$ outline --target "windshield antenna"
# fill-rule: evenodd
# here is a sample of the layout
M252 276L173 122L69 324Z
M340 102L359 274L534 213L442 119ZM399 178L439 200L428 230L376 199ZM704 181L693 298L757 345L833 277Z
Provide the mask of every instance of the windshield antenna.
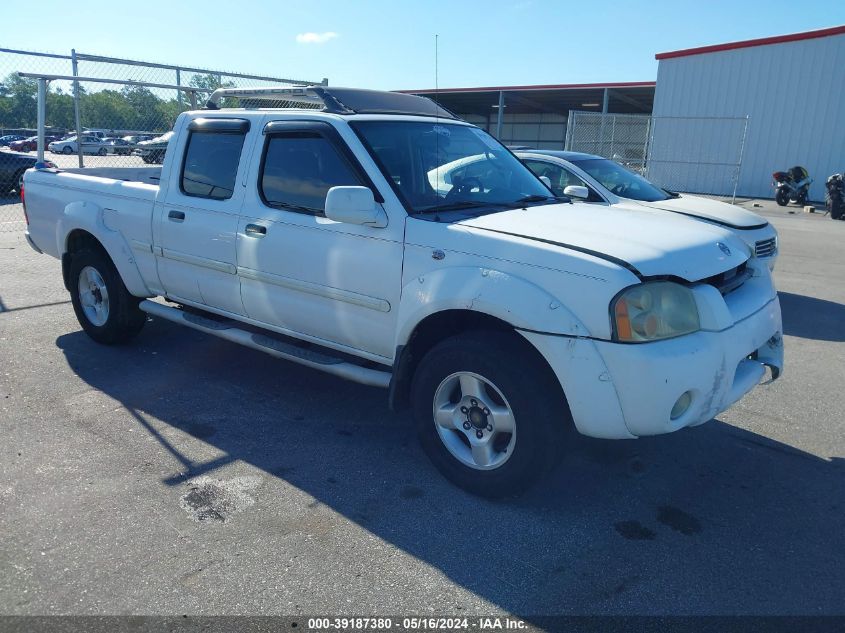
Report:
M439 111L440 107L439 98L439 73L438 69L439 61L439 52L438 48L439 38L439 34L435 34L435 125L439 126ZM435 131L435 150L436 172L435 183L435 198L439 200L439 187L440 183L439 176L440 159L439 154L439 127Z

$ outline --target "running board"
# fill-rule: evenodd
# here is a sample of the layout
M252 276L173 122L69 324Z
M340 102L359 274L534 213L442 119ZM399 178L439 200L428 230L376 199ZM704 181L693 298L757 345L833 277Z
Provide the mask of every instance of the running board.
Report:
M233 320L207 317L144 299L139 305L140 309L150 315L174 322L206 333L268 354L275 357L290 361L365 385L388 388L391 377L391 372L362 367L332 355L330 350L320 351L302 348L265 334L257 334L237 327L239 323Z

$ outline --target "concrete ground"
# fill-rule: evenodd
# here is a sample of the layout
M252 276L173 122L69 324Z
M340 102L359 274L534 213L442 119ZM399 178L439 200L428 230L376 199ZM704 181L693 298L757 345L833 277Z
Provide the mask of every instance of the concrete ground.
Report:
M61 281L59 262L31 251L18 231L0 235L0 614L519 614L845 614L845 421L845 223L764 204L760 211L781 231L781 253L776 274L784 315L787 371L775 384L757 389L714 422L669 436L618 442L574 438L554 475L519 500L493 503L469 496L442 480L417 446L407 415L387 411L385 392L352 384L162 321L149 322L137 340L125 347L99 347L80 331Z

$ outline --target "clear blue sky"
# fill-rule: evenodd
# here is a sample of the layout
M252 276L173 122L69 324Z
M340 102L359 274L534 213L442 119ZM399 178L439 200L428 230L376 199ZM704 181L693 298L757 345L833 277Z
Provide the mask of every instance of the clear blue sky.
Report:
M41 0L4 2L2 47L66 53L73 47L82 52L308 80L327 78L335 85L389 89L434 87L434 35L439 34L439 87L655 80L657 65L654 53L845 24L845 4L841 0L819 1L778 0L597 2L592 0L428 0L420 2L369 0L202 0L109 0Z

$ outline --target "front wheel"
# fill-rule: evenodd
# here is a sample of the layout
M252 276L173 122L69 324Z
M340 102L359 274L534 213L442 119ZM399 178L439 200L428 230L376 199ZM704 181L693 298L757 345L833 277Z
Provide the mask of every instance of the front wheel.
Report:
M503 497L521 493L548 471L560 449L561 432L570 420L562 392L548 368L516 334L497 331L481 331L458 335L436 345L421 360L413 379L411 400L420 441L425 452L444 476L458 486L480 496Z
M146 320L146 314L138 308L140 300L129 293L113 263L104 252L92 250L82 250L73 255L70 266L70 287L72 304L78 320L84 331L94 340L103 344L114 344L128 341L140 331Z
M98 152L98 155L101 156L106 156L107 154L108 153L106 148L100 148Z
M780 206L787 206L789 199L789 193L785 188L781 188L777 190L775 199L777 204Z
M73 151L71 147L70 146L66 146L62 149L62 153L66 155L69 155L73 153Z

